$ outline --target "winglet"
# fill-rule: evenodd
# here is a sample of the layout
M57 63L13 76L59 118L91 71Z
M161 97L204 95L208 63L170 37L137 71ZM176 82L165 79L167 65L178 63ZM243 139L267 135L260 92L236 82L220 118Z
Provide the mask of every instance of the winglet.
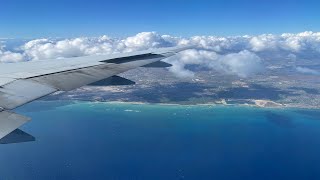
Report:
M3 110L1 111L0 109L0 139L1 139L15 130L22 125L31 120L30 119L30 118L19 115L12 112L7 111Z

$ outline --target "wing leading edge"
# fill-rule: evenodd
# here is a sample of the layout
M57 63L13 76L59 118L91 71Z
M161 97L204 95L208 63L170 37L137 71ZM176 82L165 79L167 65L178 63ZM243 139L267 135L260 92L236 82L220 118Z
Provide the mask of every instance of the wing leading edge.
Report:
M123 72L140 67L147 67L151 64L150 68L157 62L168 57L172 56L181 51L192 48L193 47L176 47L172 48L166 48L122 54L118 54L106 56L90 56L65 59L64 61L58 60L44 64L45 61L39 61L38 64L34 62L17 63L9 64L0 64L0 139L1 139L31 119L11 112L11 110L42 97L58 91L67 91L81 87L85 85L91 84L116 75Z

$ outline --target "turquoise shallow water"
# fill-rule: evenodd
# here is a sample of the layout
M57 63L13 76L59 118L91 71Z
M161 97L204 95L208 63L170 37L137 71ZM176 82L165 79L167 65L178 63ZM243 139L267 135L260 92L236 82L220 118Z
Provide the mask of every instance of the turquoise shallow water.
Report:
M17 110L19 113L32 117L32 121L21 128L36 137L36 142L4 145L0 145L0 179L166 179L313 179L320 179L320 110L292 109L265 109L249 107L199 106L142 105L107 103L94 103L59 101L42 102L38 101Z

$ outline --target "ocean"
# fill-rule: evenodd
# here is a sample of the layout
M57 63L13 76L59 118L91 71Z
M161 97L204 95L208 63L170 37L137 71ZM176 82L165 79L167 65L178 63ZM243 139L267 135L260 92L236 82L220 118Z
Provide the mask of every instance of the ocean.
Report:
M37 101L18 109L17 112L32 118L31 122L23 126L22 130L34 136L37 139L33 142L0 145L0 180L66 179L83 180L94 179L145 179L149 180L162 179L197 179L236 180L240 179L251 180L302 179L307 180L320 179L320 110L296 109L291 108L275 109L238 106L220 106L198 105L191 106L113 103L58 101Z

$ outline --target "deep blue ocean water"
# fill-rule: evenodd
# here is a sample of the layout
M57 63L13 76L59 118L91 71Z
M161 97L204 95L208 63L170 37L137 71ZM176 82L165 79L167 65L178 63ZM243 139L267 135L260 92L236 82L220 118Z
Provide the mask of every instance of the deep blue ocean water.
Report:
M36 142L0 145L0 179L22 179L26 180L33 179L83 179L87 180L96 179L198 179L231 179L260 180L291 179L320 179L320 110L292 109L268 109L234 106L198 106L146 105L57 101L38 101L19 109L17 112L33 118L31 122L23 126L22 130L36 137Z

